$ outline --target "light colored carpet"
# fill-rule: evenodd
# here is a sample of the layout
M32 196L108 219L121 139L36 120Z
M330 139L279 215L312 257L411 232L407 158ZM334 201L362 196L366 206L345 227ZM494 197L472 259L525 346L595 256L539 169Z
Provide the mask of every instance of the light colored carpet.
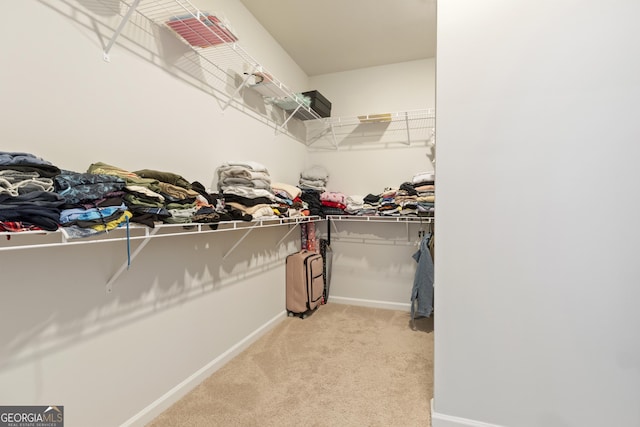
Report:
M405 426L430 427L430 402L433 392L433 319L416 319L416 330L412 330L408 312L334 304L330 302L305 319L287 318L150 423L147 427L188 426L337 426Z

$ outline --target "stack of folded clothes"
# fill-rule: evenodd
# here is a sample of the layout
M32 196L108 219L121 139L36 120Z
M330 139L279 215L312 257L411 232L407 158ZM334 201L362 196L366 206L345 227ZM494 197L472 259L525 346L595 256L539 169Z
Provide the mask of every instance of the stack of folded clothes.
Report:
M361 209L357 213L357 215L366 216L377 215L378 211L378 207L380 206L381 197L382 196L370 193L363 198L363 204Z
M54 191L53 178L60 173L60 169L48 161L29 153L15 152L0 152L0 231L18 231L41 230L54 231L58 229L61 206L64 204L64 200Z
M192 184L180 175L172 172L167 172L150 169L144 169L133 172L142 178L153 179L157 181L158 192L164 199L164 208L169 212L170 216L164 219L164 222L169 223L212 222L217 222L220 220L214 216L211 222L211 215L204 215L202 209L207 211L215 209L204 196L194 189Z
M320 198L322 206L323 215L344 215L347 207L347 198L345 194L340 192L330 191L326 191L320 194Z
M352 215L356 215L364 209L365 202L364 201L364 197L360 195L349 195L346 200L346 204L345 213Z
M300 188L289 184L277 182L273 182L270 184L276 198L278 206L276 208L277 212L279 216L298 217L305 216L309 216L309 212L308 205L301 199L302 191Z
M299 187L304 190L315 190L321 193L322 192L326 191L326 187L328 182L329 175L327 171L324 167L318 165L314 165L300 173Z
M323 207L320 198L320 194L326 191L329 175L327 171L323 166L315 165L301 172L298 186L302 191L301 199L307 203L311 215L318 216L324 216Z
M60 224L65 227L66 234L72 238L87 237L116 228L124 224L133 216L124 201L126 181L115 175L92 174L63 170L54 178L55 188L59 195L65 200L60 215Z
M257 219L269 218L278 216L272 205L277 203L276 198L271 188L271 180L268 170L264 165L253 161L230 161L222 164L216 170L219 191L224 200L225 210L233 217L241 216L235 219Z
M137 173L115 166L100 162L89 165L87 172L91 174L113 175L119 177L124 180L126 184L125 188L124 201L128 209L132 214L131 221L149 226L154 228L156 222L163 222L172 215L165 207L165 196L161 194L163 187L157 179L140 177Z
M422 172L414 175L412 182L414 188L417 194L416 201L417 214L420 216L433 216L435 213L435 174L432 172Z
M327 191L321 194L322 204L326 215L335 215L342 214L368 216L433 216L435 211L435 174L431 172L422 172L414 175L411 181L404 182L398 187L386 187L383 192L376 194L370 193L365 196L358 195L344 196L344 208L342 213L326 211L326 200L330 194L334 196L341 193Z
M385 188L382 194L381 192L380 198L379 205L377 209L379 215L388 216L399 216L400 206L395 202L395 198L397 193L397 189L393 188Z
M399 212L401 216L417 216L417 192L413 187L412 183L408 182L404 182L397 191L395 197L394 201L399 207Z

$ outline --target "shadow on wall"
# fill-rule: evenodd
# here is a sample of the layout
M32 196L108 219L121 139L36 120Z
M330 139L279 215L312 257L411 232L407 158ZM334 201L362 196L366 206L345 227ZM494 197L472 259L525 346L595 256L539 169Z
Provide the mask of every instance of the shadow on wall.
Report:
M409 285L413 283L413 278L415 274L416 265L411 256L414 249L410 249L405 253L396 253L393 258L385 248L378 250L374 248L370 248L366 255L361 255L356 247L349 248L340 246L339 250L334 249L333 266L334 277L338 276L343 279L351 277L363 283L384 281L396 285L402 282ZM410 294L407 294L407 302L410 301Z
M377 224L373 226L368 222L336 222L337 230L332 228L331 243L334 251L332 267L336 278L340 278L341 285L352 289L359 286L366 286L370 283L387 283L392 287L407 287L406 302L410 301L410 288L414 280L417 264L412 256L418 251L422 233L428 229L428 223L397 223ZM366 244L366 254L361 250Z
M11 319L0 324L0 372L18 367L60 350L71 347L189 302L215 293L244 281L248 281L264 273L284 266L286 255L296 251L295 233L276 247L275 243L289 230L286 226L257 230L256 236L248 238L224 260L223 257L238 240L242 231L190 236L152 239L123 275L113 284L113 293L106 294L106 282L126 258L126 248L122 242L112 242L86 246L64 246L55 250L47 249L29 249L5 252L2 256L3 286L0 308L4 319ZM35 260L47 260L46 265L34 265Z
M256 92L248 88L241 87L244 79L243 70L235 69L223 59L230 54L220 55L220 59L211 60L211 55L199 55L168 28L157 25L138 13L133 13L121 33L116 39L110 53L117 49L123 49L157 67L186 83L212 96L222 110L229 106L275 129L281 127L286 118L283 111L269 104ZM75 23L95 33L97 44L101 50L105 49L114 35L129 7L120 0L62 0L58 3L39 0L41 4L53 10L71 20ZM306 129L291 119L282 131L297 140L304 140ZM101 53L96 50L96 59Z
M80 3L88 10L94 14L99 16L106 17L114 17L120 15L120 11L122 7L122 2L119 0L79 0ZM72 3L67 2L68 4Z

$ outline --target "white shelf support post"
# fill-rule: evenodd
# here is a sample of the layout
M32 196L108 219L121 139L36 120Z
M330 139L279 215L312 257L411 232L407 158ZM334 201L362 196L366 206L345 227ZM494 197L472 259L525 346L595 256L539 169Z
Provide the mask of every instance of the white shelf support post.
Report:
M236 243L226 252L222 258L223 260L227 258L240 244L240 243L261 223L257 222L246 231L240 239L236 241Z
M248 73L241 83L234 91L229 97L228 101L226 102L222 108L223 112L229 106L241 89L245 87L248 81L256 70L258 69L255 65L252 70Z
M407 222L404 224L406 225L407 241L407 242L411 242L410 230L409 223Z
M336 150L338 148L338 144L337 140L333 123L330 124L330 129L332 136L332 142Z
M411 140L410 129L408 113L409 112L405 112L405 121L407 133L407 145L411 145Z
M309 147L319 140L319 139L323 137L329 132L330 132L333 126L334 125L330 124L329 127L322 128L316 135L310 138L308 136L308 130L307 133L307 138L306 145Z
M331 228L332 226L335 233L339 233L339 231L336 224L336 221L331 221L330 220Z
M152 232L147 232L147 236L140 244L131 254L130 259L124 262L121 266L109 280L106 285L106 290L107 294L111 293L113 289L113 284L129 266L129 261L131 261L138 255L151 239L159 230L159 228L155 228L150 231Z
M299 223L295 223L285 234L276 244L276 246L279 246L286 238L288 236L296 229Z
M64 227L60 227L58 228L61 233L61 243L67 243L69 240L69 235L67 231Z
M119 36L130 18L132 14L137 8L141 0L134 0L134 1L129 8L117 28L114 34L108 43L103 52L103 58L106 62L110 62L109 51L113 46L116 40Z
M302 104L298 104L298 105L295 109L285 120L276 130L276 134L281 131L285 127L288 122L302 106Z

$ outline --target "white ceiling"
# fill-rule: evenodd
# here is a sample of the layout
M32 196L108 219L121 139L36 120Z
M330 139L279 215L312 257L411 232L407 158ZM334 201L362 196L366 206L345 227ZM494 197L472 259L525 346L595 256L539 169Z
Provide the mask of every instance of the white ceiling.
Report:
M331 73L434 57L436 48L436 0L240 0L246 7L309 76Z

